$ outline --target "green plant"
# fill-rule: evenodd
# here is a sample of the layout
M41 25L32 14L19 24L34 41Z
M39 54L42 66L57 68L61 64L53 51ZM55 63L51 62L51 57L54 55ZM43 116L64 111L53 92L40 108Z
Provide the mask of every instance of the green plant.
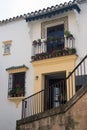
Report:
M68 38L73 38L73 36L70 31L66 30L64 33L64 34L68 40Z
M76 49L74 48L69 48L68 53L71 54L75 54L76 53Z
M64 33L66 37L70 35L71 34L70 31L66 30Z
M16 94L15 89L11 89L8 93L9 96L12 97L16 96Z
M41 45L41 39L38 39L37 42L38 45Z
M34 46L39 45L41 45L41 39L36 39L38 40L34 40L32 45Z
M72 48L72 53L75 54L76 53L76 49L74 48Z
M15 87L16 93L17 94L20 92L21 88L19 84L16 84L16 89Z
M62 50L56 50L56 54L58 55L62 55Z

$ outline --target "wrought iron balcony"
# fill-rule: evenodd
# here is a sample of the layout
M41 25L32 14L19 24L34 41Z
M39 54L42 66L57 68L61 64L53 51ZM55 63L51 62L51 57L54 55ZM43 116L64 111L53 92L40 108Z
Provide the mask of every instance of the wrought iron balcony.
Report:
M68 55L75 54L76 52L75 46L74 43L75 45L75 40L73 36L70 37L66 38L68 37L56 38L52 38L54 37L47 38L47 40L43 39L34 40L32 46L33 44L33 53L32 58L31 56L32 61L41 60L49 58L53 58L54 57Z

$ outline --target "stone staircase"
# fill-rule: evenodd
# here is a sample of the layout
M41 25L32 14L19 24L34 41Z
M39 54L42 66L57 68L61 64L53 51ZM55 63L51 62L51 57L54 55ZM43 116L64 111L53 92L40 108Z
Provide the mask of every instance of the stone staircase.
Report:
M81 78L83 82L83 85L76 91L75 95L70 98L65 104L60 104L59 107L56 107L46 111L39 113L36 114L28 117L22 118L22 119L17 121L16 124L16 130L87 130L87 82L85 77L84 75L84 79L82 78L80 76L80 80ZM84 57L84 58L70 74L68 77L69 78L74 73L76 73L76 71L82 64L87 58L87 56ZM86 76L86 70L84 69L80 70L85 72L84 73ZM79 73L82 74L82 73L83 72ZM85 63L84 66L85 68Z

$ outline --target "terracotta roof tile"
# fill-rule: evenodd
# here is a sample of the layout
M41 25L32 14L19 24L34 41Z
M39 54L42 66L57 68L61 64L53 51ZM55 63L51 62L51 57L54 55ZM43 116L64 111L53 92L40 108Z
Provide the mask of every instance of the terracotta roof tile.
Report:
M11 22L22 18L25 19L28 17L39 15L45 13L53 11L57 9L57 10L64 7L69 6L76 3L79 3L86 0L72 0L74 1L65 2L62 4L61 2L61 4L49 7L45 8L47 9L44 8L41 10L36 11L29 13L18 16L11 18L0 21L0 24L5 23Z

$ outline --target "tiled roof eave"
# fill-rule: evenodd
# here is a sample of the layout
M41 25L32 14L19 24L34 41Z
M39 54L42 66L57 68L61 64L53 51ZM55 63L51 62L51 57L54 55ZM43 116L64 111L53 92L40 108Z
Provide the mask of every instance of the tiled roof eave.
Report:
M11 18L0 21L0 24L3 24L11 22L22 19L24 19L25 15L22 15L18 16Z
M75 9L79 14L81 10L78 5L79 4L72 4L67 6L66 6L52 10L44 12L42 10L42 13L39 13L35 15L36 14L32 15L31 15L25 18L26 20L26 22L31 21L32 21L44 18L51 17L54 15L66 12L72 10L74 10Z
M47 9L44 8L41 10L36 11L29 13L18 16L11 18L3 20L0 21L0 25L15 21L17 20L24 19L28 22L29 21L31 21L44 18L47 17L52 17L52 15L60 14L61 13L71 10L75 9L78 13L81 11L79 7L79 5L85 1L87 0L71 0L73 1L66 2L62 4L61 2L59 5L57 5L49 7L45 8ZM67 8L69 9L66 9Z
M20 65L22 66L14 66L7 68L6 67L6 71L13 70L17 69L24 68L28 69L28 67L24 65Z

